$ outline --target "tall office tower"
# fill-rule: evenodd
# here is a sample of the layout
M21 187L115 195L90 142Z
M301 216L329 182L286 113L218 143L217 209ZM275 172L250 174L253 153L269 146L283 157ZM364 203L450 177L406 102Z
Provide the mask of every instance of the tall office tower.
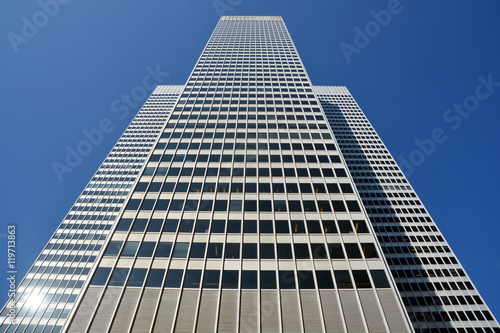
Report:
M345 151L344 134L354 141L359 134L356 121L351 132L348 112L362 112L345 101L354 102L345 88L313 88L281 17L222 17L185 86L158 86L105 160L19 286L13 303L8 303L0 314L2 332L409 332L433 332L494 332L498 326L431 221L413 219L425 215L420 211L374 211L372 198L365 211L356 186L364 199L367 193L413 193L403 176L386 176L397 183L379 180L364 184L357 176L354 182L348 171L357 172L358 163ZM383 165L373 162L373 168L387 165L395 168L386 152ZM399 269L405 274L426 274L430 277L399 277ZM406 250L411 243L430 240L425 245ZM409 294L414 286L433 290ZM395 237L401 247L387 245ZM343 114L348 122L336 123ZM371 159L359 166L371 167ZM418 199L405 196L400 202ZM443 304L422 306L431 301ZM389 267L397 274L394 282ZM338 146L334 133L342 140ZM371 192L362 186L374 186Z
M339 147L350 172L392 273L415 330L419 332L446 331L457 332L500 332L499 326L423 205L413 189L375 131L349 92L345 87L317 86L313 88L330 123Z

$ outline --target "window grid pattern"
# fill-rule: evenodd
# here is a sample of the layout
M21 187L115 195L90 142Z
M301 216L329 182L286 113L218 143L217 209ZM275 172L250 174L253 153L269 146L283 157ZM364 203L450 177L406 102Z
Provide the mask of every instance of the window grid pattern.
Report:
M15 325L9 325L9 320L6 316L9 310L7 305L0 314L1 330L8 332L60 332L102 248L111 229L131 192L133 185L145 164L153 146L183 86L164 86L156 89L135 117L90 181L20 284L15 294L17 315Z
M500 328L485 303L451 250L448 244L409 183L368 120L351 95L345 87L316 86L314 89L322 105L367 212L399 290L416 332L500 332Z
M409 327L375 239L339 154L334 139L303 66L281 18L223 17L217 26L195 67L162 133L103 254L84 298L69 327L69 331L143 330L216 331L260 330L281 331L326 331L336 325L342 330L368 329L376 323L384 331L409 331ZM364 316L363 308L368 303L376 307L375 319ZM348 310L356 311L357 316L343 315ZM156 304L147 316L150 304ZM127 312L126 321L120 314Z

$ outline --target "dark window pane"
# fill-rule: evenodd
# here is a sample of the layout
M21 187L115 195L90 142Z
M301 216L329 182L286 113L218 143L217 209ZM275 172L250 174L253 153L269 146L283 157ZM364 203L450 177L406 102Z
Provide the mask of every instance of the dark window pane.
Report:
M290 212L302 212L302 210L301 201L297 200L289 200L288 203Z
M219 287L220 270L206 270L204 274L203 283L203 288L216 289Z
M213 202L212 200L201 200L200 204L199 211L210 211L212 210Z
M137 241L127 241L124 246L121 256L133 257L135 254L139 245L139 242Z
M255 220L244 220L243 227L243 232L246 233L257 233L257 221Z
M244 211L247 212L253 212L257 211L257 204L256 200L245 200L245 204Z
M304 221L300 220L293 220L292 222L291 220L292 226L292 232L295 233L304 233L306 232L305 229Z
M326 250L325 245L321 243L316 243L318 244L311 244L311 247L314 260L315 259L328 259L326 252Z
M338 270L334 271L334 274L338 289L352 289L353 287L351 279L349 273L349 271L345 270Z
M159 211L164 210L165 212L168 208L170 201L169 199L159 199L157 202L155 209L155 210Z
M307 228L309 233L321 233L321 228L319 222L320 221L314 220L310 221L307 221Z
M348 209L351 212L360 212L361 210L357 201L348 200L346 201Z
M208 251L207 256L209 258L221 258L222 256L222 250L223 244L221 243L210 243L208 247Z
M205 183L203 190L205 192L215 192L215 183Z
M165 222L163 229L163 232L176 232L178 224L179 224L179 220L175 219L167 219Z
M223 271L222 282L222 288L225 289L236 289L238 288L239 272L235 270L225 270Z
M156 242L142 242L140 249L138 253L138 257L152 257L154 249L156 245Z
M337 230L335 221L331 220L324 220L323 222L322 220L323 228L324 232L327 233L337 233Z
M342 247L340 243L335 243L331 244L328 244L328 247L331 260L332 259L343 259L345 258L344 253Z
M341 183L340 186L341 188L343 193L353 193L353 190L350 184L345 183Z
M376 288L389 288L390 286L389 282L384 271L382 270L371 270L370 272Z
M172 244L171 242L160 242L158 245L155 255L155 257L166 258L168 258L170 255Z
M228 259L239 259L240 255L240 244L238 243L226 243L225 250L225 258Z
M287 220L276 220L275 223L276 233L289 233L289 224Z
M217 192L222 193L228 193L230 188L229 187L229 183L219 183L217 186Z
M133 268L131 272L127 282L127 287L142 287L147 271L147 269L143 268Z
M296 259L308 259L310 258L309 253L308 245L306 244L297 243L295 244L294 245L295 255Z
M192 192L201 192L202 188L202 183L192 183L190 186L189 191Z
M270 184L268 183L259 183L259 193L271 193L271 191Z
M111 241L108 246L106 250L104 255L107 256L117 256L123 244L123 241Z
M194 221L195 220L189 219L182 219L179 228L179 232L186 232L190 233L193 231Z
M275 200L274 203L274 208L275 212L286 212L287 210L286 201L284 200Z
M333 281L332 279L331 272L329 271L316 271L316 276L318 284L318 288L321 289L333 289L334 287Z
M161 287L164 275L165 275L165 269L150 269L148 277L146 283L146 287Z
M123 286L127 277L129 270L129 268L115 268L113 272L109 282L109 286Z
M327 184L328 191L331 193L340 193L339 188L337 184Z
M167 271L167 275L164 286L166 288L178 288L182 285L181 284L183 273L184 271L180 269L170 269Z
M353 233L352 225L351 224L349 220L340 220L338 221L340 232L343 233Z
M163 221L162 219L152 219L149 223L149 224L147 228L147 232L160 232L162 227Z
M225 231L225 225L226 221L224 220L214 220L212 221L211 232L214 233L224 233Z
M201 274L201 270L188 270L187 269L186 274L184 281L184 288L199 288L200 284Z
M261 234L264 233L273 233L273 222L270 220L260 220L259 223L259 231Z
M241 288L244 289L257 289L257 271L242 271L241 274Z
M312 189L310 184L306 183L300 183L299 186L300 184L300 189L302 193L312 193Z
M346 212L346 209L343 201L339 200L332 200L332 203L334 212Z
M245 192L248 193L256 193L257 191L257 184L255 183L246 183L245 186Z
M242 210L242 201L240 200L230 200L229 209L229 211L237 211L241 212Z
M272 211L271 202L270 200L259 200L259 211L264 212L270 212Z
M318 201L317 204L318 204L318 208L320 212L331 212L331 207L329 201Z
M195 232L198 233L208 233L210 221L208 220L198 220L196 223Z
M361 253L357 244L355 243L346 243L345 246L347 257L350 259L355 259L362 258Z
M357 288L371 288L371 285L367 272L363 270L354 270L352 271L355 283Z
M275 258L274 251L274 244L264 243L260 243L260 258L263 259L273 259Z
M206 243L192 243L190 253L190 258L204 258L205 252Z
M295 275L293 271L279 271L279 281L280 289L294 289L296 288L295 283Z
M105 267L99 267L96 271L92 279L91 284L91 285L104 286L110 274L111 270L111 268Z
M314 184L313 185L315 194L316 193L326 193L326 189L324 185L325 184L320 183L316 183Z
M126 210L136 210L138 209L141 202L141 199L131 199L127 205Z
M288 183L286 184L287 192L290 193L298 193L298 188L297 184L293 183Z
M175 183L173 182L167 182L169 183L165 183L162 189L162 192L173 192L173 191L175 187Z
M116 230L117 231L128 231L132 223L132 219L128 218L122 218L119 222L117 227Z
M369 233L368 228L365 221L363 220L355 220L354 223L355 229L357 233Z
M184 204L184 200L172 200L171 206L170 209L172 211L181 211L182 209Z
M228 223L227 229L227 233L241 233L241 221L239 220L229 220Z
M275 271L260 271L261 289L276 289L276 276Z
M315 212L317 211L316 204L314 200L304 200L303 203L304 207L304 211L307 212Z
M312 271L299 271L298 270L297 275L300 290L301 289L313 289L315 288L314 279Z
M179 242L175 243L173 252L172 257L175 258L186 258L187 256L188 251L189 243L185 242Z
M364 256L368 259L371 258L377 258L379 257L375 247L373 243L362 243L361 245Z
M287 243L278 243L277 246L277 252L278 259L292 259L292 255L291 244Z
M245 259L256 259L257 257L257 244L255 243L243 243L242 258Z

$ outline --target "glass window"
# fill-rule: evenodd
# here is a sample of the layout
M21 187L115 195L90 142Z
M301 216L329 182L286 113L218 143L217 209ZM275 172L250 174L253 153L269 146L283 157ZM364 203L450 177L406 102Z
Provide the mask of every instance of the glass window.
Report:
M294 246L295 255L296 259L308 259L310 258L309 253L308 244L295 243Z
M121 256L131 257L135 256L135 254L139 245L139 242L137 241L127 241L124 246Z
M142 242L140 249L138 253L138 257L152 257L156 243L157 242Z
M109 267L98 267L92 279L91 284L92 285L100 286L104 286L111 272L111 268Z
M355 229L357 233L369 233L368 228L365 221L363 220L355 220L354 223Z
M374 244L370 243L362 243L361 245L364 256L368 259L371 258L377 258L379 257L375 247Z
M257 221L255 220L244 220L243 227L243 232L246 233L257 233Z
M219 287L220 270L206 270L204 274L203 283L203 288L216 289Z
M142 287L142 286L144 282L147 271L147 269L143 268L133 268L131 272L127 283L127 287Z
M314 279L312 271L299 271L298 270L297 275L300 290L301 289L315 289L315 286Z
M362 256L358 246L357 243L346 243L345 246L346 253L348 258L351 259L357 259L362 258Z
M119 222L117 227L116 230L117 231L128 231L132 223L132 219L130 218L122 218Z
M349 271L345 270L337 270L333 272L335 273L334 274L338 289L351 289L354 287L353 286L350 275L349 276Z
M276 275L275 271L260 271L260 279L261 289L276 289Z
M313 257L315 259L328 259L326 252L326 249L324 244L320 243L312 243L311 246Z
M289 228L289 224L287 220L276 220L275 223L276 233L290 233Z
M247 271L243 270L241 273L241 288L244 289L257 289L257 271Z
M129 268L115 268L109 282L109 286L123 286L125 283L129 270Z
M240 255L240 244L238 243L226 243L225 248L225 258L228 259L239 259Z
M213 220L212 223L211 229L211 233L224 233L225 231L225 227L226 221L224 220Z
M189 244L188 242L178 242L176 243L175 243L173 252L172 257L175 258L186 258L187 256Z
M334 287L333 281L332 279L331 272L329 271L316 271L316 276L318 284L318 288L321 289L333 289Z
M241 233L241 220L229 220L227 224L227 233Z
M376 288L389 288L390 286L389 282L384 271L382 270L371 270L370 272Z
M155 257L164 258L168 258L170 255L172 244L171 242L160 242L158 245L155 255Z
M108 246L106 250L104 255L107 256L114 256L118 255L123 244L123 242L121 241L111 241Z
M363 270L354 270L352 271L355 283L357 288L371 288L371 285L367 272Z
M223 244L221 243L210 243L208 247L208 251L207 256L209 258L221 258L222 256L222 250Z
M190 253L190 258L204 258L205 252L206 243L192 243Z
M186 274L184 281L184 288L199 288L200 284L201 274L201 270L188 270L187 269Z
M292 232L295 233L304 233L306 232L305 229L304 221L302 220L293 220L292 222L291 220L292 226Z
M317 233L321 234L321 228L319 223L320 222L316 220L306 221L308 232L311 233Z
M163 221L162 219L151 219L147 229L147 232L160 232L162 227Z
M343 259L345 258L344 253L342 247L340 243L335 243L331 244L328 244L328 248L331 260L332 259Z
M167 271L167 275L164 286L166 288L179 288L181 285L182 278L184 271L180 269L170 269Z
M284 200L274 200L274 208L275 212L286 212L287 210L286 201Z
M274 244L270 243L260 243L260 258L263 259L273 259L275 258L274 251Z
M163 232L176 232L179 221L178 219L167 219L163 227Z
M292 255L291 244L287 243L278 243L277 246L277 252L278 259L292 259Z
M179 230L179 232L186 232L190 233L193 231L194 221L193 219L182 219L180 223Z
M245 259L257 259L257 244L255 243L243 243L242 258Z
M209 220L197 220L195 230L196 233L208 233L210 222Z
M161 287L165 273L165 269L150 269L148 277L146 283L146 287Z
M349 220L340 220L338 221L340 232L343 233L354 233L352 226Z
M222 282L222 288L225 289L237 289L238 287L239 273L237 270L225 270L223 271Z
M259 231L261 234L264 233L273 233L273 222L270 220L260 220L259 223Z
M294 271L281 271L280 269L279 274L279 281L280 289L294 289L296 288L295 283L295 276Z

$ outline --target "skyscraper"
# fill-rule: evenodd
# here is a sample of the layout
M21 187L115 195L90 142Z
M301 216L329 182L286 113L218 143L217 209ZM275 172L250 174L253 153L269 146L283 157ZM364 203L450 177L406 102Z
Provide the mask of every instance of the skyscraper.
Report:
M346 332L500 332L498 325L412 189L345 87L313 87L281 17L259 16L225 16L220 21L185 85L157 87L90 181L20 285L15 296L0 313L3 332L193 332Z

